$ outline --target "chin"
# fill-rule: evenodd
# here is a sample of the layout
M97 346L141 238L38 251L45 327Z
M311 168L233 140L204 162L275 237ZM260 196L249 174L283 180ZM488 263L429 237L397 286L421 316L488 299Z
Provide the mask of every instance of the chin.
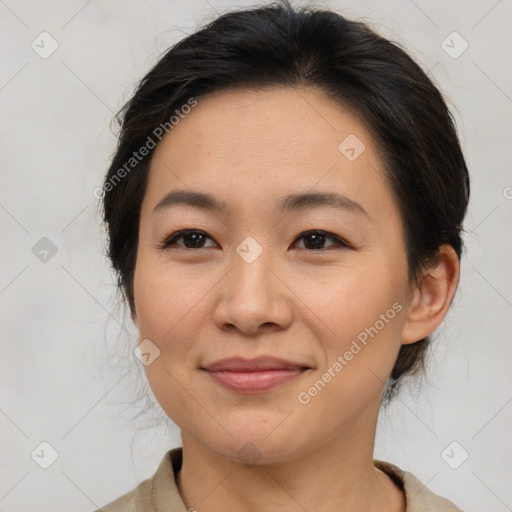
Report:
M229 428L232 438L227 434L214 439L201 433L195 439L201 439L201 443L205 448L230 461L240 463L249 467L257 465L265 465L288 461L298 457L303 453L305 448L297 437L291 434L288 429L279 435L271 429L263 431L253 427L244 428L239 425L237 429Z

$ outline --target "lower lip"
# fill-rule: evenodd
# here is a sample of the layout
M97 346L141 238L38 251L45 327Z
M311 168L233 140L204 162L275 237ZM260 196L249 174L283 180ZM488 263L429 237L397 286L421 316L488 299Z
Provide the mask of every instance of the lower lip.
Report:
M244 372L224 371L208 371L209 374L217 383L226 388L241 393L250 394L254 394L268 391L290 381L295 378L304 373L304 369L297 368L292 370L271 370Z

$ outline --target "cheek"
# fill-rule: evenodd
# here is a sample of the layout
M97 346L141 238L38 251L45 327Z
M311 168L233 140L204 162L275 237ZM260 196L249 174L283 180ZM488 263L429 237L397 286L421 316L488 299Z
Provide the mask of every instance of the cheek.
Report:
M185 326L190 324L190 317L195 315L196 306L200 304L211 286L207 272L196 276L180 271L179 267L166 265L146 258L142 255L135 270L134 281L134 298L140 335L158 340L161 344L166 339L172 338L173 332L182 331Z
M335 269L320 282L313 277L307 280L295 279L294 292L314 314L313 318L319 326L324 324L326 331L330 334L329 338L337 342L355 336L366 328L373 325L392 307L395 302L401 302L405 289L405 280L401 278L402 270L387 268L383 263L369 265L359 266L354 265L349 268ZM388 315L393 321L397 316L396 307Z
M196 402L190 400L189 390L193 390L192 372L187 364L205 314L201 309L201 300L211 286L206 279L195 279L174 268L163 266L142 255L137 263L134 278L134 298L138 322L139 342L148 338L159 349L158 356L149 364L144 366L147 379L157 401L166 413L176 424L185 425L195 417L202 414L201 409L196 407Z
M310 305L316 315L311 319L313 327L319 335L319 329L326 333L322 338L322 346L325 358L319 372L330 371L330 375L324 375L328 381L335 373L337 383L351 390L351 385L358 386L363 382L368 383L373 380L376 386L375 391L383 385L393 366L401 345L401 331L403 327L403 313L405 309L403 298L406 291L403 268L387 267L383 261L361 268L354 268L339 270L319 287L303 286L299 292L305 304Z
M162 402L169 399L173 411L179 410L179 404L184 398L184 389L192 390L195 384L193 380L201 349L212 314L211 308L210 295L223 275L222 269L217 271L213 269L196 271L175 264L169 265L153 255L142 254L137 264L134 277L134 297L138 320L139 340L150 339L160 351L158 357L153 364L145 367L146 374L157 399L168 413L170 405ZM182 405L186 406L186 399Z

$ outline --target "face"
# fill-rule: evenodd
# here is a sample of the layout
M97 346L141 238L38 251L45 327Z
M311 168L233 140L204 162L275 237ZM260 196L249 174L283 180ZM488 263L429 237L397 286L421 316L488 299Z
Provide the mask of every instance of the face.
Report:
M151 387L162 408L185 434L219 455L234 459L247 442L255 446L263 462L292 459L341 436L356 438L375 420L385 384L403 340L404 315L410 296L402 221L385 176L376 144L357 115L313 88L227 91L202 98L159 144L152 158L147 189L141 209L138 252L134 280L135 316L141 340L151 340L151 363L144 367Z

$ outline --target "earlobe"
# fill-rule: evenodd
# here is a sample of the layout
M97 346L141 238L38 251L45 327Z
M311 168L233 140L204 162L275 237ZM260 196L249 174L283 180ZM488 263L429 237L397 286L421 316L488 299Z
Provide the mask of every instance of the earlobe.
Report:
M436 262L425 271L421 283L414 289L412 299L407 310L407 315L402 334L402 344L411 344L424 338L429 335L440 325L448 310L456 290L459 278L460 264L454 249L448 244L440 246Z

